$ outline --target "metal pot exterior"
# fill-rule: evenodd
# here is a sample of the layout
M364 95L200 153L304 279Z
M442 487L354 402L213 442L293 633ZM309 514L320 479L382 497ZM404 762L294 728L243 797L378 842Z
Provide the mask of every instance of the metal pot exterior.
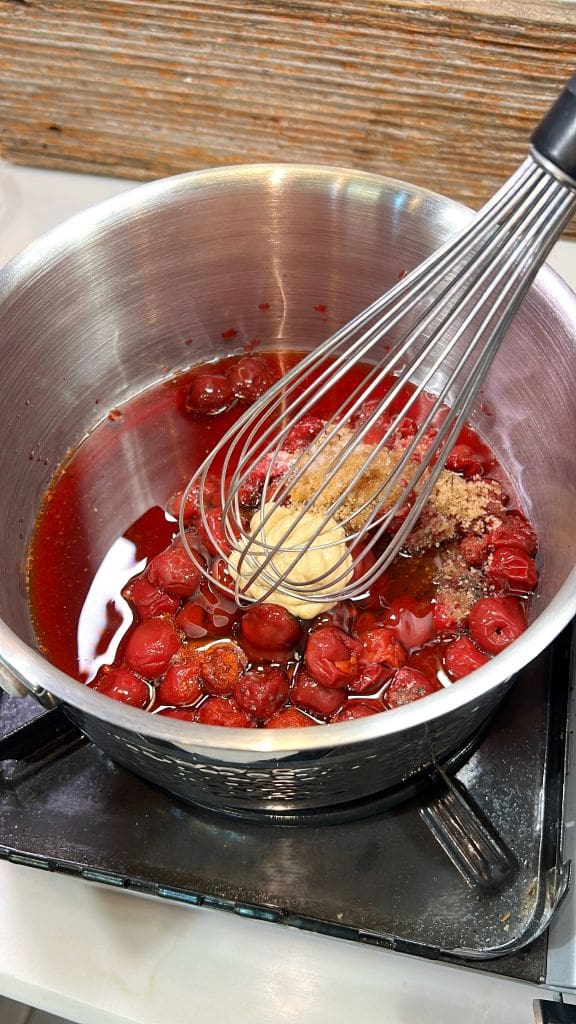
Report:
M77 217L30 247L0 274L0 425L1 449L0 531L0 656L5 674L58 700L89 737L115 760L188 800L216 806L282 811L347 802L395 785L463 744L502 698L511 677L549 643L576 611L576 389L573 385L576 350L576 299L549 269L540 274L492 368L473 420L510 471L539 532L541 582L530 628L507 651L462 682L406 708L337 726L292 730L226 730L157 718L113 702L66 677L36 653L26 599L25 568L27 547L40 500L60 459L112 408L169 373L238 350L256 336L263 348L310 348L382 292L468 220L469 212L448 200L390 179L327 168L266 165L193 173L142 187ZM126 525L181 484L177 438L159 432L154 446L145 450L127 436L105 493L97 493L104 528L97 560Z

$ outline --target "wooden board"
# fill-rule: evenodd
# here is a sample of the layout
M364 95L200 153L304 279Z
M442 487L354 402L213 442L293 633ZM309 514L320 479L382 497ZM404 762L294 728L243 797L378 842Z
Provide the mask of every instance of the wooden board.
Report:
M576 65L576 4L571 0L532 2L459 0L225 0L194 2L135 0L0 0L0 152L7 161L146 179L200 167L259 161L317 162L367 169L417 182L477 207L523 158L532 128Z

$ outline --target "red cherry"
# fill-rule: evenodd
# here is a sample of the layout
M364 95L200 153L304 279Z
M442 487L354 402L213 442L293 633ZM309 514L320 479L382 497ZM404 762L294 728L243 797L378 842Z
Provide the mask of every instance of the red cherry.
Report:
M467 534L460 542L459 547L459 551L469 566L476 567L481 567L486 560L489 549L489 540L487 535L483 534Z
M179 606L179 599L175 596L161 591L155 587L145 578L141 576L129 582L123 591L123 596L134 605L138 615L142 620L160 616L173 614Z
M271 603L265 603L258 605L252 605L243 615L241 621L241 631L246 640L255 648L273 649L288 647L294 647L301 635L301 629L297 619L293 616L282 606Z
M434 622L432 610L428 602L418 601L409 595L403 596L391 599L381 614L381 624L393 632L402 645L409 650L423 645L434 636Z
M197 721L202 724L235 728L249 728L253 726L247 715L224 697L214 696L208 698L200 707L197 712Z
M223 642L212 646L202 651L197 652L197 656L204 690L208 693L224 696L230 694L234 688L247 662L243 652L234 642Z
M211 563L210 572L215 587L225 593L227 597L231 597L229 591L234 592L234 581L229 571L227 561L222 557L215 557Z
M357 615L354 622L354 631L357 636L362 633L372 629L381 628L383 625L383 615L386 613L367 610L362 610ZM392 628L392 624L388 621L385 623Z
M522 513L518 511L510 511L505 514L500 525L489 531L487 539L488 543L494 547L519 548L529 555L533 555L537 547L537 536L531 525Z
M243 673L234 685L233 696L239 707L259 721L265 721L284 706L288 697L290 686L288 677L285 672L277 668L267 668L261 671L253 670Z
M383 437L391 423L391 416L387 413L382 413L377 416L367 432L364 436L363 443L371 445L377 444ZM371 417L375 414L376 410L380 403L379 399L365 401L357 412L350 418L350 426L354 429L364 424Z
M187 525L199 515L200 503L199 499L201 490L203 502L206 507L211 507L220 505L219 486L218 481L208 476L201 489L199 482L193 485L187 496L184 509L184 523ZM167 504L167 512L177 520L179 516L184 490L181 489L171 496Z
M159 589L168 591L172 595L188 597L197 590L201 577L200 571L192 561L187 552L181 544L176 542L152 559L147 568L146 573L149 582Z
M208 635L206 610L192 600L186 603L176 616L174 621L176 626L184 632L190 639L201 639Z
M322 613L313 619L311 623L311 632L322 626L334 626L348 633L352 631L352 625L356 617L355 605L351 602L347 601L342 601L337 603L334 607Z
M185 407L188 412L198 412L213 415L225 411L233 401L233 391L229 379L222 374L212 373L200 373L192 380L187 391L185 401Z
M171 659L180 647L180 640L176 631L172 624L164 619L154 618L142 622L129 634L125 652L125 660L128 668L147 678L152 678L162 675L167 669Z
M359 675L359 658L362 653L362 645L348 634L336 627L324 626L309 635L304 653L304 659L308 672L317 681L330 688L343 688Z
M199 660L195 653L185 650L176 656L156 690L157 702L165 705L186 706L195 704L202 697L201 677Z
M420 699L432 693L441 688L440 684L435 685L423 672L409 666L405 666L397 671L393 680L387 688L384 694L384 702L392 709Z
M354 567L351 582L357 582L363 579L374 566L376 559L373 551L366 548L362 545L356 543L350 546L350 553L353 560L359 558L358 562Z
M209 580L203 579L200 589L200 593L195 600L204 610L206 616L204 624L210 636L219 636L225 634L230 634L233 625L240 616L240 611L234 601L212 586Z
M152 693L150 686L131 672L122 668L112 668L105 666L98 675L93 688L111 698L132 706L144 709L150 704Z
M325 421L317 417L310 415L305 415L301 419L289 432L282 445L282 450L292 453L301 451L309 446L309 445L325 426Z
M462 595L457 591L447 591L439 594L433 606L433 626L438 633L453 632L466 623L468 615L468 610L467 606L463 604Z
M360 674L356 680L348 684L348 691L353 694L372 695L378 692L390 677L393 671L391 667L379 664L371 664L362 666Z
M225 535L222 519L222 508L215 508L207 511L205 517L205 523L202 519L198 524L198 534L207 551L214 556L221 556L222 553L229 554L231 550L230 545Z
M342 689L333 689L323 686L310 676L305 670L301 669L297 673L292 685L290 697L292 703L302 709L326 718L340 708L346 697Z
M523 607L519 601L511 597L491 597L482 599L476 603L470 611L468 625L471 639L484 651L489 654L497 654L518 638L526 628L526 621Z
M484 467L483 462L479 454L468 445L459 443L454 446L445 463L445 468L460 473L467 478L482 474Z
M266 364L262 359L252 356L242 357L227 373L234 394L238 399L254 400L263 394L273 383L272 376Z
M196 711L192 709L170 708L163 708L155 713L159 715L159 716L168 717L184 721L195 722L197 718Z
M452 642L446 649L444 656L444 666L450 677L455 680L459 680L484 664L489 660L486 655L479 651L468 637L462 636Z
M348 701L343 709L338 712L330 718L330 722L334 724L370 716L378 713L384 710L381 706L377 706L371 703L367 703L356 700Z
M364 665L377 663L387 665L392 668L398 668L406 662L406 652L403 646L391 630L383 627L366 631L358 636L358 640L362 645L362 652L360 656L360 662Z
M490 583L499 586L505 585L510 591L523 592L531 591L535 588L538 581L538 573L533 558L520 548L503 546L496 548L488 560L485 571L486 577Z
M265 728L269 728L273 729L280 728L297 728L317 725L318 723L294 707L290 707L280 711L273 715L265 724Z

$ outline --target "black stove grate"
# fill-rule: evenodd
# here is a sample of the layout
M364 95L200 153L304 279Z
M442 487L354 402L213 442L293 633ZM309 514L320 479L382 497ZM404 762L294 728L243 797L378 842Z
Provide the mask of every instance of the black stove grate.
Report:
M567 715L570 674L570 635L566 632L520 675L479 744L451 782L440 771L429 789L394 807L368 806L369 815L345 822L321 813L304 824L276 828L261 822L226 817L186 805L121 768L82 738L59 712L42 712L33 701L0 697L0 837L0 855L10 860L188 904L203 905L433 958L441 958L533 982L542 981L545 962L547 921L567 882L567 869L561 862L562 806Z

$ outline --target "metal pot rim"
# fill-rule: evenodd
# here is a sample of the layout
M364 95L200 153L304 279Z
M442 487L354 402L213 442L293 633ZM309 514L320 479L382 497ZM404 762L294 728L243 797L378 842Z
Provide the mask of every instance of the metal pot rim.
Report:
M119 703L77 682L47 662L39 652L28 646L0 619L0 662L33 692L46 692L63 702L114 727L150 737L176 748L216 753L255 753L286 756L293 752L314 751L350 745L391 735L424 725L478 699L504 683L545 648L576 613L576 566L548 606L510 647L462 681L417 702L380 714L339 724L277 730L247 730L198 725L155 715ZM84 242L91 233L109 229L120 219L148 215L157 206L186 194L191 186L218 190L248 182L272 184L283 176L322 183L329 179L333 186L343 187L361 183L379 189L401 190L428 201L453 208L457 222L461 224L468 208L426 189L394 179L369 173L319 165L281 164L238 165L192 172L141 185L75 216L29 245L0 272L0 303L8 301L15 288L42 272L48 262L56 262L73 243ZM571 306L576 324L576 296L550 267L543 268L534 287L544 291L559 306Z

